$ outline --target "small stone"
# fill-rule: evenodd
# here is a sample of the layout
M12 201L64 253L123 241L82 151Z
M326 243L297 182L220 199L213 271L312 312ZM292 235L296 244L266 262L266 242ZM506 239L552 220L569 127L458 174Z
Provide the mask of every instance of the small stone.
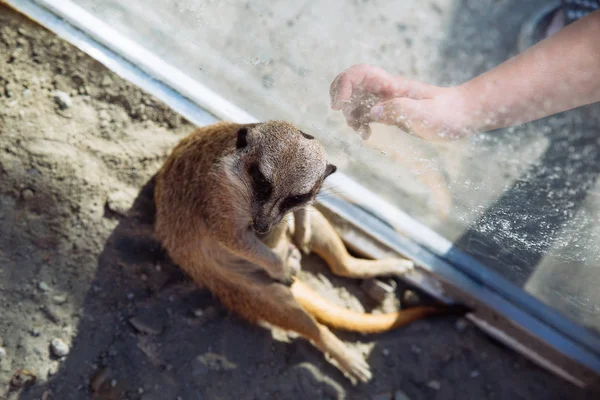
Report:
M418 294L411 290L406 290L403 295L402 299L402 303L403 307L417 306L420 302L420 298L419 298Z
M460 318L456 321L455 326L456 330L460 332L461 332L465 331L468 327L468 322L467 320L463 318Z
M32 189L26 188L21 192L21 196L23 200L27 201L34 197L34 193Z
M122 216L126 216L133 203L133 198L128 193L121 191L117 191L110 194L109 195L106 202L107 207L112 211Z
M427 387L431 388L432 389L437 391L441 389L441 384L440 382L435 380L432 380L427 383Z
M387 295L394 292L394 287L391 286L378 279L365 279L361 285L361 289L372 299L378 303L382 303L386 299Z
M37 337L39 337L41 334L41 332L39 328L35 327L33 328L32 328L30 332L32 336Z
M0 347L0 362L2 362L5 357L6 357L7 353L5 348L4 347Z
M384 357L388 357L390 354L390 350L387 348L383 348L382 350L382 354Z
M104 76L101 82L101 86L105 87L110 86L113 82L113 81L109 75L104 75Z
M60 358L65 356L69 353L69 349L70 350L68 346L63 340L58 338L54 338L51 342L51 350L54 355Z
M53 94L53 98L56 103L59 107L59 108L64 110L72 106L72 101L69 95L66 93L62 91L55 91Z
M470 373L470 377L474 379L480 376L480 372L478 370L474 370Z
M400 390L396 390L394 394L394 400L410 400L410 398L404 392Z
M203 316L204 315L204 311L201 309L197 309L193 311L194 316L198 317L199 318Z
M220 355L213 353L209 352L199 356L196 359L210 370L217 371L223 371L236 369L237 365L231 362L224 357Z
M53 376L57 374L59 368L59 364L55 362L56 363L51 364L48 369L47 372L47 376L48 378Z
M47 284L43 281L41 281L40 283L39 281L38 288L43 292L48 292L50 289L49 285Z
M65 294L59 294L61 295L56 295L52 297L52 300L57 304L61 304L65 303L67 299L67 295Z
M163 325L159 318L155 315L153 316L148 313L147 315L138 315L130 318L129 321L132 326L139 332L143 334L157 335L161 333L163 329Z

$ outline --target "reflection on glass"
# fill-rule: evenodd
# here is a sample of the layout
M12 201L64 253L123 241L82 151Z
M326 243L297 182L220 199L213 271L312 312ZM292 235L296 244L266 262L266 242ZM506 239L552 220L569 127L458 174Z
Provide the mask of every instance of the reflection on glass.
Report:
M585 326L600 329L600 282L598 210L600 206L597 176L600 171L598 106L590 106L523 125L444 143L431 143L403 133L397 128L374 124L371 138L364 142L347 124L341 112L330 109L329 86L338 73L355 63L373 64L393 74L440 86L459 84L495 66L517 52L517 36L523 22L545 2L485 1L466 4L455 0L428 2L405 2L386 0L371 2L292 2L279 0L260 2L182 0L178 1L126 2L114 0L79 0L79 4L159 56L260 119L285 119L314 134L326 145L333 160L342 171L506 277Z

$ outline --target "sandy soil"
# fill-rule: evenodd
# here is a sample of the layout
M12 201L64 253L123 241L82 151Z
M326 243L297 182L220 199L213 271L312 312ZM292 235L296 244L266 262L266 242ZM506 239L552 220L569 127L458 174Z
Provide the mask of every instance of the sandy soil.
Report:
M365 350L375 378L371 384L354 387L306 341L290 339L278 332L252 326L227 313L209 293L190 284L166 257L151 236L153 207L151 178L170 148L193 127L155 99L112 74L89 57L7 9L0 6L0 306L0 398L13 399L274 399L336 398L361 399L593 399L599 394L585 393L543 371L480 333L463 320L447 317L418 322L394 332L375 336L339 335L351 345ZM358 283L332 278L317 257L305 259L303 278L338 303L370 310L381 306L367 300ZM402 298L403 285L398 284L397 297Z

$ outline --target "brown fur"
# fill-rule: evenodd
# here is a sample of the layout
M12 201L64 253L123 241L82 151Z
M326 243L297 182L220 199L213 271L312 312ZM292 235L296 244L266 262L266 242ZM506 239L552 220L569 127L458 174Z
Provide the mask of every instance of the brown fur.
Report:
M199 284L207 287L227 307L252 323L265 322L297 333L309 340L324 353L354 382L358 380L365 382L372 378L369 368L362 356L355 354L320 322L335 328L364 332L382 332L435 313L444 313L445 309L425 307L380 316L353 312L335 306L313 292L303 283L292 277L295 263L299 263L299 253L292 244L292 239L305 252L313 251L324 259L335 274L356 279L384 275L401 275L413 265L410 261L394 259L384 260L361 260L351 256L327 220L314 208L307 210L308 204L303 204L293 210L295 229L292 233L283 217L271 210L269 234L258 235L249 228L258 212L254 205L244 166L257 160L270 165L275 197L310 189L313 199L323 180L332 170L327 162L325 153L318 141L307 138L291 125L277 120L262 124L242 125L224 122L198 129L178 144L157 175L155 198L157 210L156 233L173 260ZM236 149L238 130L248 128L248 149Z

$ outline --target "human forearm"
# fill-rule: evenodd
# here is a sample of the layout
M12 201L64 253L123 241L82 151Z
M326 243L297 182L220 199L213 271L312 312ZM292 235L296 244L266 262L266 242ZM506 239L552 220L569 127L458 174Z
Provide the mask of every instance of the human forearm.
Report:
M595 102L600 101L600 10L566 27L554 35L489 71L455 88L467 99L470 129L474 131L486 131L531 121L550 115Z

